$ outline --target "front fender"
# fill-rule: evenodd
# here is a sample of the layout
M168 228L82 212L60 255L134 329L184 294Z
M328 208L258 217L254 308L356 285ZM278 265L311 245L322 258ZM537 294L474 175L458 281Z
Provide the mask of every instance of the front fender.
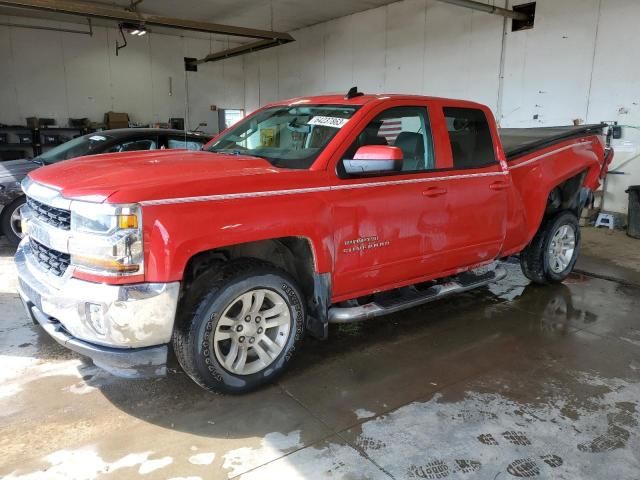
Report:
M310 194L203 202L179 203L144 207L146 276L146 281L177 281L182 280L186 265L193 256L206 251L253 242L288 237L299 237L308 239L313 252L316 273L330 272L333 261L333 237L331 231L332 220L329 208L318 193Z

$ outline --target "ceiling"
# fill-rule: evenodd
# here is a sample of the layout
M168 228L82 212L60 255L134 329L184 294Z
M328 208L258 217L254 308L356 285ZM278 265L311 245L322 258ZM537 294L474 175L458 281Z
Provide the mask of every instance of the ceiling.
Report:
M243 27L287 32L391 3L398 0L229 0L149 0L145 0L136 7L140 12L171 17L204 21ZM82 23L86 23L85 18L39 12L30 10L1 7L0 15L14 15ZM99 1L99 3L126 7L130 5L129 0ZM95 24L101 24L96 20Z
M289 32L290 31L391 3L398 0L242 0L182 0L178 3L174 0L145 0L138 6L139 10L154 14L200 20L245 27ZM119 0L115 3L125 6L129 5L128 1ZM271 11L273 11L273 27L271 23Z

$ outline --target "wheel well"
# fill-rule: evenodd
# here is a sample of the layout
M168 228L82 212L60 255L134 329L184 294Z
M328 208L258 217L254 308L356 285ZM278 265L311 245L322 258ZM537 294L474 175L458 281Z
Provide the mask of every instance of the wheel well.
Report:
M315 337L326 337L325 325L327 321L326 313L330 296L328 274L317 274L312 247L308 239L300 237L282 237L282 238L263 240L223 247L199 253L193 256L188 262L183 275L183 292L187 290L196 278L213 268L221 268L224 263L241 258L253 258L266 261L287 272L296 280L307 302L307 310L309 318L307 327Z
M552 189L548 196L544 216L547 217L563 210L573 211L579 218L581 210L590 198L592 194L590 190L583 187L584 181L588 171L584 171L564 181Z
M187 284L218 263L223 263L240 258L254 258L266 261L287 272L295 278L306 295L312 293L313 283L313 274L315 270L312 250L307 239L296 237L283 237L285 238L271 239L223 247L199 253L192 257L185 268L184 279Z

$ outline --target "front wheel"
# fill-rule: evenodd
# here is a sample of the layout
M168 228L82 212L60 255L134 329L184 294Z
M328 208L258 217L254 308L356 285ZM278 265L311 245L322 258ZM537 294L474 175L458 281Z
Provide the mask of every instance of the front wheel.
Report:
M20 211L26 201L25 197L23 195L5 207L0 217L0 229L7 239L10 245L17 246L23 237L21 222L21 216Z
M573 213L564 211L544 221L534 238L520 256L521 265L523 272L532 282L540 284L557 283L566 279L573 269L577 260L580 247L580 231L577 218Z
M195 310L181 319L174 333L174 349L179 362L186 373L203 388L219 393L246 393L272 381L283 372L303 333L305 314L303 298L294 280L285 272L263 262L251 260L238 260L223 266L219 273L203 276L192 290L203 292L194 300Z

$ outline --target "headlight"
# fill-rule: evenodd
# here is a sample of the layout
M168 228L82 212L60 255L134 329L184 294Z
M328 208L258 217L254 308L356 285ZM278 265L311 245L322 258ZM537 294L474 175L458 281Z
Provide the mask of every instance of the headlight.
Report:
M121 205L99 204L77 201L71 203L71 237L69 241L69 251L71 255L71 263L81 270L104 275L117 276L143 273L143 241L141 208L136 205Z

